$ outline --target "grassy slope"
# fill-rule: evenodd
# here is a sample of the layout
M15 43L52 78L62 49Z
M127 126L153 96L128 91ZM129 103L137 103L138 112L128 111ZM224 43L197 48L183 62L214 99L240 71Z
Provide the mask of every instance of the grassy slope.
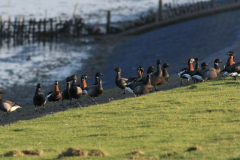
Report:
M16 159L51 159L55 158L69 147L74 147L85 150L90 149L101 149L107 152L110 156L103 159L128 159L137 155L127 154L137 149L146 152L139 157L158 159L240 159L239 147L240 149L240 109L238 104L239 98L239 86L240 80L234 81L232 79L223 79L205 83L198 84L166 91L162 91L135 98L131 98L115 101L109 103L82 108L70 109L66 111L31 120L18 122L11 125L1 126L0 143L0 154L4 154L9 151L16 149L22 150L27 149L40 149L44 151L44 155L40 157L35 156L31 157L19 157ZM186 152L186 150L197 145L203 149L199 151ZM83 159L101 159L97 157L89 157ZM169 157L168 154L177 153Z

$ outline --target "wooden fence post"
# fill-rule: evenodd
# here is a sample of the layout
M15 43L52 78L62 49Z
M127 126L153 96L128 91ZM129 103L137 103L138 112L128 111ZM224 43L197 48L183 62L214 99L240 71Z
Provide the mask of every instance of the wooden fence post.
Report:
M158 14L157 21L161 21L162 19L162 0L159 0L158 7Z
M211 0L211 7L212 9L215 5L215 0Z
M110 32L110 24L111 14L111 10L108 10L107 13L107 24L106 26L107 34L111 33Z
M10 32L11 22L11 16L9 16L8 25L8 36L10 36Z
M2 33L3 27L3 18L1 14L0 19L0 35L2 39L2 35L3 31Z

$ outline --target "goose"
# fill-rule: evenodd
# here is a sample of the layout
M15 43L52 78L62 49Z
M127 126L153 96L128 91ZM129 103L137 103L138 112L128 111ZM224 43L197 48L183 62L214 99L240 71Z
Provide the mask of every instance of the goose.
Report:
M139 66L137 69L137 77L129 77L127 81L127 84L133 83L134 82L138 79L142 77L143 77L143 73L144 69L142 66Z
M96 86L95 84L87 86L86 81L87 78L89 78L85 75L83 75L82 78L82 83L85 84L86 87L83 87L83 91L90 96L93 101L97 104L96 100L93 98L101 96L103 93L102 81L103 80L99 79L99 82Z
M233 76L236 81L236 77L239 76L240 76L240 66L239 62L237 63L234 62L234 59L235 55L233 51L231 51L226 54L229 55L229 59L227 61L226 65L225 65L223 70L220 72L224 72L225 70L225 73L221 76Z
M180 83L182 86L183 84L182 85L183 80L183 79L187 79L188 81L188 83L191 78L192 80L191 75L195 73L194 69L195 70L193 66L193 62L196 60L192 58L189 58L188 63L188 68L184 68L179 71L178 74L180 77L181 78Z
M58 102L56 101L60 100L61 96L61 94L59 90L58 83L58 81L55 81L54 84L54 90L47 93L47 97L46 95L47 101L49 101L50 103L53 102Z
M9 112L12 112L19 108L23 108L21 106L15 103L1 98L1 95L0 97L0 111L1 109L4 113L4 117L6 114L6 112L9 116ZM0 90L0 94L3 94L1 90L1 87Z
M115 83L119 88L124 90L124 93L122 94L126 94L126 87L128 79L126 78L121 78L121 68L118 67L113 70L114 71L118 72L117 73L115 80Z
M104 76L103 75L101 72L97 72L95 75L95 81L94 85L98 85L99 84L100 76Z
M166 83L167 83L168 79L169 79L169 75L167 71L167 67L171 67L168 63L164 63L163 65L162 76L163 77L161 81L158 85L162 85Z
M201 71L199 75L198 80L202 81L206 81L217 78L218 75L220 74L221 70L219 66L220 65L218 64L223 62L219 59L215 59L214 62L214 68L205 69Z
M151 81L152 87L153 85L156 92L157 90L157 85L161 83L162 80L164 80L161 67L161 60L157 60L157 71L155 73L151 74Z
M68 92L69 89L71 85L70 81L71 83L71 77L67 77L66 80L67 84L66 85L66 89L65 87L61 93L62 97L62 104L64 108L63 102L65 100L63 99L70 100L70 98Z
M141 81L140 81L133 83L127 85L127 87L128 87L132 90L132 94L133 93L135 97L139 95L141 95L149 92L153 87L151 83L151 75L155 68L152 66L150 66L147 71L147 77L145 78Z
M201 65L201 70L198 71L200 72L198 72L192 76L192 79L195 81L203 81L202 77L201 76L202 73L206 71L204 70L208 68L205 68L209 65L205 62L204 61Z
M36 107L39 106L43 106L44 108L43 109L45 110L46 99L43 93L41 93L41 91L42 85L39 83L38 82L34 97L33 98L33 103L35 106L35 110L37 110Z
M77 99L77 101L79 100L83 93L82 89L78 86L77 85L77 77L76 75L72 75L71 77L72 83L68 91L68 92L70 99L70 103L72 102L72 98L75 99Z

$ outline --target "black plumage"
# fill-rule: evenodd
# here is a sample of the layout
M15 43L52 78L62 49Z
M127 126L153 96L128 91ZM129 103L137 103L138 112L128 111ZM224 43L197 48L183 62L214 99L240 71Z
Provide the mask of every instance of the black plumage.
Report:
M45 109L46 99L43 93L41 93L41 91L42 85L39 83L38 82L34 97L33 98L33 103L35 107L35 110L37 106L43 106L44 107L44 111Z

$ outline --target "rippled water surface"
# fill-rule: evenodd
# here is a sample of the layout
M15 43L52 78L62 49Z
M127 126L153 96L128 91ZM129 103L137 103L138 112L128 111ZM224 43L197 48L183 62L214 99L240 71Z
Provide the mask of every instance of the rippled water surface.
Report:
M0 48L0 61L1 65L0 70L0 87L6 87L11 86L14 84L22 85L26 83L32 84L36 84L36 82L40 82L44 84L49 84L56 80L62 80L76 71L82 68L82 60L89 58L90 55L89 52L92 47L89 45L78 45L66 43L47 42L43 43L43 42L30 43L19 46L14 47L10 45L10 48L7 43L3 42Z

